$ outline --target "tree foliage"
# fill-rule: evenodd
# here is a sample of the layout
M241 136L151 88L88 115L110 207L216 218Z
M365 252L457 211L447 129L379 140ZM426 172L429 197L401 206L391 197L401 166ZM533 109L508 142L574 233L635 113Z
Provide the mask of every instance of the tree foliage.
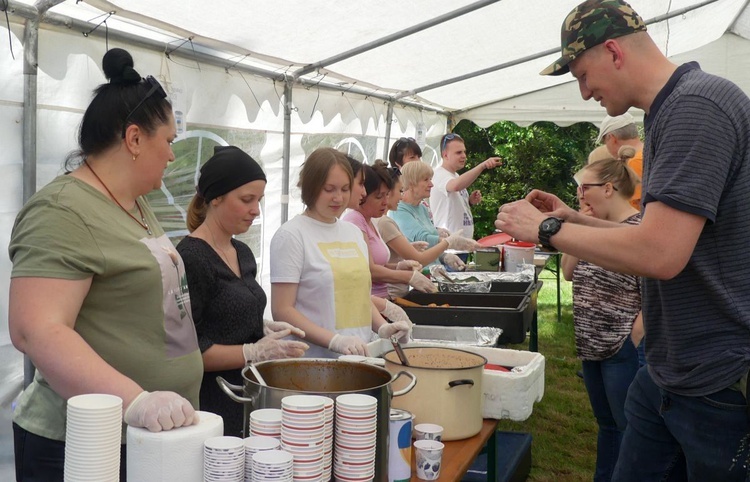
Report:
M475 227L475 238L486 236L494 231L494 222L499 205L522 198L534 188L554 193L572 207L576 205L576 186L572 175L584 165L589 153L596 145L597 128L589 123L580 123L565 128L549 122L540 122L527 127L520 127L514 123L505 121L496 123L485 129L469 121L463 120L453 130L464 139L468 154L467 168L473 167L492 156L503 157L503 165L493 170L485 171L469 189L481 189L483 202L473 208Z

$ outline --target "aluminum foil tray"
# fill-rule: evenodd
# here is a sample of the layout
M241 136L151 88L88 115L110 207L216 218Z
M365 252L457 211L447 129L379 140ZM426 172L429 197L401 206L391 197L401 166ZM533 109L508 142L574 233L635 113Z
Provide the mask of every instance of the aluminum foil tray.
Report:
M502 329L494 327L462 327L458 326L454 327L438 326L414 325L412 335L415 342L445 345L467 345L485 347L494 347L503 331Z

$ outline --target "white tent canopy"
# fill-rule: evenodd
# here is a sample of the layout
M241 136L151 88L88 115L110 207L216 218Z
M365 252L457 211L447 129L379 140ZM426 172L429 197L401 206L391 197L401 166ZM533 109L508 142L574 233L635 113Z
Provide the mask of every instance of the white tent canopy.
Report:
M212 145L232 143L247 150L264 165L269 181L262 220L249 241L260 261L262 283L268 288L267 246L287 207L291 217L302 210L295 188L297 171L308 152L320 145L338 146L369 162L384 155L393 140L406 134L423 142L427 162L437 163L435 146L448 125L467 118L484 127L503 119L525 125L544 120L566 125L583 121L598 123L606 113L595 102L583 102L571 76L543 77L537 73L559 55L560 22L580 0L500 0L324 1L161 0L65 1L51 8L39 21L37 70L24 64L24 55L33 60L35 36L24 42L38 8L55 3L51 0L1 0L0 10L7 8L11 28L0 24L0 219L0 245L6 249L14 217L34 186L42 186L61 172L62 160L75 146L76 128L96 86L105 80L99 63L107 47L124 47L133 53L139 73L155 75L167 88L184 131L174 149L201 162ZM631 0L631 4L649 24L649 31L663 51L677 62L697 59L705 70L729 78L750 93L750 17L747 0ZM7 296L10 268L8 257L0 256L0 375L4 387L18 387L20 364L10 345L7 327ZM178 187L166 179L161 201L166 209L182 213L186 199L175 194ZM36 138L29 138L23 124L30 121L28 83L34 85ZM23 192L23 163L37 170ZM8 393L0 393L0 404L7 406ZM179 236L179 225L167 228Z

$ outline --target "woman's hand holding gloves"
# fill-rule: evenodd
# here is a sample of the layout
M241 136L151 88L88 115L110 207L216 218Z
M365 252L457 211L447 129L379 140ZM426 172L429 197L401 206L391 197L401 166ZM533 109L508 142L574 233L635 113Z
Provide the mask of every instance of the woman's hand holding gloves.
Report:
M337 353L345 355L356 355L367 356L367 350L365 342L361 339L359 337L336 334L329 343L328 349Z
M462 229L453 233L445 239L448 241L448 248L460 251L476 251L477 248L481 247L477 242L472 239L468 238L462 236L463 231Z
M409 281L409 285L420 291L429 293L436 292L436 288L432 282L418 271L414 271Z
M414 260L403 260L398 262L396 266L396 270L406 270L419 271L422 269L422 265L418 262Z
M465 263L456 255L452 253L444 253L441 258L441 262L449 267L454 271L462 271L465 267Z
M134 399L130 403L124 413L123 421L130 426L147 428L150 432L158 432L199 423L199 418L189 401L175 392L163 391L149 392L143 391Z
M286 330L290 330L290 334L301 338L305 338L305 332L289 323L282 321L276 321L264 319L264 336L267 336L275 332L278 332Z
M255 343L244 344L242 347L244 357L247 364L276 359L291 358L295 358L302 357L309 346L303 342L281 339L291 334L291 330L287 328L280 331L274 332L266 336Z
M382 325L378 330L378 337L388 339L395 334L403 344L408 342L411 336L413 325L405 311L400 307L390 301L386 300L385 308L380 312L384 317L392 322Z

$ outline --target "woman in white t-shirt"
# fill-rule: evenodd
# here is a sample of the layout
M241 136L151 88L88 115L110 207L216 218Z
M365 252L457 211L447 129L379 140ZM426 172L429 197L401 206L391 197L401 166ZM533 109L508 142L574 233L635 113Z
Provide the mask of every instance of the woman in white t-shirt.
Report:
M387 323L370 300L371 281L370 277L368 247L360 231L356 226L338 219L349 204L353 180L352 169L345 155L332 148L321 148L314 151L303 164L298 184L306 210L283 225L274 235L270 247L272 295L272 310L274 319L282 319L303 330L306 334L305 341L311 344L306 357L334 357L338 354L367 354L366 345L375 330L380 337L408 336L409 326L404 322Z

